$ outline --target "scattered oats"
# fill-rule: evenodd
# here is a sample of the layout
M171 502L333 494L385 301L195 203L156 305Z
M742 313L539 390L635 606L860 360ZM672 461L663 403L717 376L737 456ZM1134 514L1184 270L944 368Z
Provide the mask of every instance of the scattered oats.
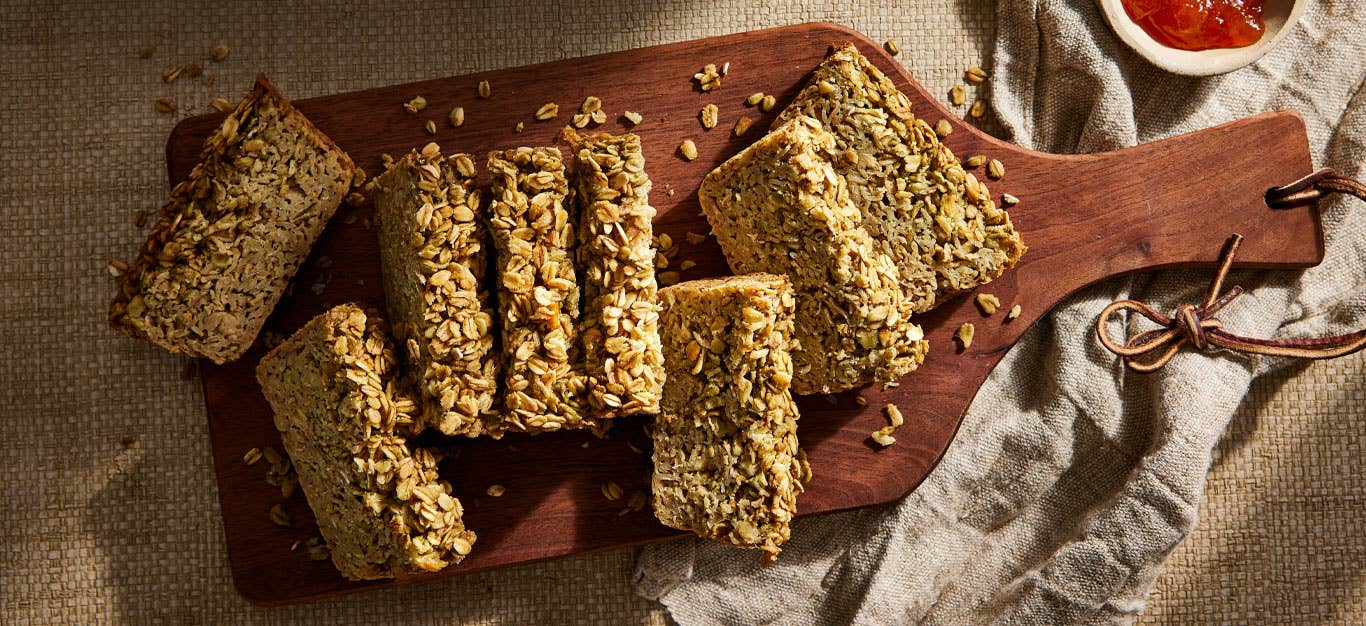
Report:
M698 154L697 148L693 140L687 139L682 142L679 147L679 152L684 159L688 161L692 161L697 158Z
M674 241L672 237L666 233L662 233L656 237L656 242L659 248L666 251L674 247Z
M679 283L681 280L681 276L679 272L675 271L667 271L659 274L659 284L665 286L673 285Z
M654 265L656 269L663 269L668 267L669 261L668 256L663 252L657 252L654 261Z
M367 174L363 168L357 166L354 173L351 186L355 188L363 187L367 180Z
M454 127L459 127L463 125L465 119L465 115L463 107L456 106L451 110L448 116L449 123Z
M896 443L896 438L891 433L893 429L890 427L884 427L871 433L870 436L874 442L883 447L887 447Z
M644 454L644 450L638 445L633 441L628 441L628 448L633 452L637 454Z
M122 276L127 270L128 266L122 261L115 259L108 262L107 268L111 276L116 277Z
M709 103L702 108L699 113L699 118L703 128L709 130L715 127L718 122L719 108L713 103Z
M176 64L173 64L168 66L163 70L162 79L164 83L171 83L177 79L184 70L182 67Z
M681 262L679 269L682 271L686 271L696 266L696 262L695 262L690 259Z
M749 117L741 116L736 122L733 129L734 135L738 137L744 135L749 129L753 121Z
M861 408L868 406L868 402L866 398L860 395L855 397L855 405Z
M558 104L553 102L547 102L538 109L535 114L535 118L540 121L545 121L550 120L558 116L559 110Z
M975 326L969 322L961 325L955 334L955 338L961 343L963 350L967 350L971 346L975 333Z
M365 200L366 200L365 195L360 192L352 191L346 196L345 201L348 206L354 207L358 207L364 204ZM351 221L346 223L354 223L354 216L350 216Z
M139 443L140 439L138 435L126 435L121 438L120 443L123 448L130 449L134 447Z
M191 78L196 78L203 75L203 67L197 63L191 63L183 67L185 75Z
M284 463L284 458L272 447L267 447L260 450L264 458L272 467L278 467Z
M152 57L155 53L158 48L154 45L147 45L142 48L139 52L139 57L143 59L147 59Z
M291 472L286 474L281 478L280 485L281 497L287 500L295 493L298 487L298 477L296 473Z
M211 102L211 106L215 109L221 112L230 112L233 108L233 104L225 98L218 97L213 99Z
M755 106L759 104L763 99L765 95L763 92L755 92L745 99L745 104L748 106Z
M327 282L319 281L310 285L310 291L315 295L321 296L325 291L327 286Z
M967 82L974 84L979 84L985 81L988 76L986 72L981 68L977 66L973 66L966 69L964 77Z
M332 267L334 263L333 259L326 255L320 255L313 264L318 268L325 269Z
M173 98L163 97L155 100L155 107L158 112L163 113L172 113L177 110L177 106L176 102Z
M884 407L890 426L894 428L899 427L904 424L904 418L897 405L893 404L888 404Z
M704 233L689 232L685 234L685 238L691 245L698 245L705 241L707 237Z
M571 124L576 128L582 129L582 128L586 127L591 120L591 115L586 113L577 113L571 117Z
M675 191L672 187L668 187L665 192L667 196L672 197L675 195Z
M628 501L628 508L634 511L638 511L644 508L648 501L648 497L644 491L637 491L632 493Z
M305 544L309 557L313 561L323 561L330 558L330 549L320 535L309 539Z
M762 99L759 106L760 110L766 113L771 111L776 105L776 98L772 95L765 95Z
M630 125L634 126L640 124L644 117L639 113L632 111L627 111L623 113L623 118L628 121Z
M477 93L480 98L487 99L491 97L491 86L488 80L478 82Z
M1003 163L996 159L991 159L987 165L987 173L990 178L999 180L999 179L1003 178L1005 172Z
M514 133L520 133L524 131L525 126L524 122L518 122L514 128Z
M429 119L425 122L424 127L425 130L428 134L435 135L437 131L435 122Z
M1011 194L1007 193L1003 193L1001 197L1002 199L1002 204L1007 207L1014 206L1020 202L1019 198Z
M590 448L589 447L590 443L589 441L585 441L582 445L581 443L581 448L586 449Z
M986 105L984 101L978 98L970 107L969 114L972 118L981 118L985 113L985 109Z
M395 161L391 155L387 153L381 153L380 157L383 165L386 170L392 167Z
M730 64L729 60L728 62L724 62L721 68L720 73L721 76L728 76Z
M615 501L619 499L623 496L623 490L618 484L613 481L609 481L601 485L600 489L605 498L610 501Z
M428 104L426 98L418 94L407 102L403 104L403 109L410 113L415 114L425 109Z
M580 112L585 113L592 113L602 109L602 103L599 97L590 95L581 103Z
M137 228L141 228L145 227L149 220L151 213L144 209L137 211L134 218L134 224Z
M974 168L982 166L986 163L987 159L984 155L979 154L970 156L964 163L965 168Z
M1016 303L1010 310L1006 316L1006 320L1009 321L1013 320L1019 317L1022 312L1022 306Z
M946 119L940 119L933 128L937 136L941 137L945 137L951 134L953 130L951 123Z
M899 47L893 39L887 39L884 43L884 47L886 51L890 54L894 56L898 55L900 51Z
M245 464L249 466L254 465L262 459L262 452L258 447L253 447L244 454L242 459Z
M506 492L506 488L500 484L493 484L488 487L486 491L487 495L494 497L501 497Z
M220 62L225 60L229 57L230 49L228 45L220 43L212 48L209 55L210 60L216 62Z
M979 308L988 316L993 315L999 308L1001 304L999 298L992 294L984 294L975 295L975 301Z
M693 75L693 79L698 82L700 90L704 92L710 91L720 86L721 75L715 64L708 64L699 72Z
M285 527L290 526L291 522L288 512L284 509L283 504L275 504L270 510L269 515L271 522L278 526Z
M964 104L966 95L964 87L961 85L954 85L950 90L949 94L951 103L955 106L961 106Z
M291 552L296 551L298 547L302 544L302 540L295 540L291 545L290 550Z

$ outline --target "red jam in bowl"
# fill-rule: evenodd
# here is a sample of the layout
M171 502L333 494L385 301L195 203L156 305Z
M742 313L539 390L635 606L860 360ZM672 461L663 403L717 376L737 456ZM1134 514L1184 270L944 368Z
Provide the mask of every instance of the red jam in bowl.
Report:
M1262 17L1262 0L1121 0L1129 17L1159 43L1177 49L1195 51L1212 49L1244 47L1256 43L1264 32Z

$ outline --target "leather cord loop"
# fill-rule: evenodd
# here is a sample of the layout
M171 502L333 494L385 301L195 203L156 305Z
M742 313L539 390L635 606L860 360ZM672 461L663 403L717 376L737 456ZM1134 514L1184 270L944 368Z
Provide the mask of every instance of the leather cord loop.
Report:
M1290 358L1323 359L1343 356L1366 348L1366 329L1343 335L1319 338L1261 339L1243 337L1226 331L1215 315L1245 292L1240 286L1234 286L1225 293L1220 293L1243 237L1235 233L1227 242L1220 256L1219 269L1200 305L1182 304L1168 317L1143 303L1129 299L1113 302L1103 310L1097 320L1096 332L1102 345L1123 359L1129 368L1142 373L1152 372L1167 364L1184 345L1189 344L1201 351L1214 347L1246 353ZM1315 201L1329 193L1348 193L1366 201L1366 185L1338 175L1330 169L1322 169L1297 181L1268 191L1266 201L1273 208L1287 208ZM1161 328L1140 333L1121 344L1107 333L1107 326L1113 316L1123 311L1138 314L1157 324Z

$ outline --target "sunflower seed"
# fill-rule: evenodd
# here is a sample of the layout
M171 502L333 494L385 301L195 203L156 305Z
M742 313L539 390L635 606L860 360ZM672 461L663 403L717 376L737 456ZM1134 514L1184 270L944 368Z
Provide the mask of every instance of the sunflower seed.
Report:
M552 119L558 116L559 108L558 104L551 102L547 102L540 107L535 113L535 117L537 120L544 121Z
M950 101L955 106L962 106L965 101L965 91L963 85L955 85L950 90Z
M709 103L702 108L699 113L700 122L704 129L711 129L715 127L718 121L719 109L714 103Z
M975 326L969 322L961 325L955 333L955 337L961 344L964 351L970 348L975 334Z
M992 294L976 294L975 299L976 303L983 313L989 316L995 313L1000 306L1000 302L999 298Z

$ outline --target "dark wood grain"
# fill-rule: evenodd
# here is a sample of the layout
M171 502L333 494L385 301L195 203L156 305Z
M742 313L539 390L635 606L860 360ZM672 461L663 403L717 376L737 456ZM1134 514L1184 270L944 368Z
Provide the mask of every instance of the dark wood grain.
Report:
M999 158L1008 166L1005 180L989 182L993 193L1009 192L1022 200L1011 212L1030 249L1019 266L985 288L1008 307L1019 302L1025 313L1013 322L981 315L965 295L920 318L933 348L927 364L891 391L863 390L869 408L859 409L853 395L801 398L800 436L816 475L798 504L802 515L843 510L901 499L921 482L943 454L981 381L1028 326L1068 294L1099 279L1136 270L1213 264L1223 239L1233 231L1247 236L1238 259L1240 267L1300 268L1318 264L1323 252L1317 217L1312 207L1273 212L1262 201L1265 189L1309 173L1311 165L1303 123L1295 112L1270 113L1181 137L1107 154L1060 156L1027 151L985 135L954 117L869 39L835 24L808 24L297 101L297 106L371 174L381 172L380 153L400 154L434 139L447 151L484 152L521 145L547 145L584 97L597 94L614 116L631 109L646 116L635 130L643 139L657 213L656 231L670 234L696 266L687 279L727 273L714 241L690 246L684 234L708 232L694 195L703 175L761 134L833 44L852 41L908 93L918 114L932 121L948 117L956 129L945 141L960 156L980 153ZM647 487L648 457L631 451L628 442L646 443L637 419L618 427L606 441L575 433L473 441L427 440L451 455L441 468L467 506L467 523L480 534L474 552L464 563L439 574L402 581L423 580L674 537L646 511L618 516L621 506L600 496L599 485L613 479L629 492ZM260 348L235 363L201 369L233 580L244 597L258 604L283 604L398 583L348 583L326 562L313 562L289 545L308 536L311 514L300 496L288 503L297 527L277 529L266 515L280 495L264 483L264 467L243 465L241 455L250 447L280 446L268 409L252 376ZM342 209L313 252L335 260L326 271L307 264L267 328L286 335L328 306L350 301L382 304L375 236L367 209ZM223 117L216 114L186 119L175 128L166 150L172 181L188 175L205 137ZM867 435L885 422L877 407L896 401L907 419L891 448L873 449ZM732 69L716 92L699 93L689 77L706 63L727 61ZM958 352L951 333L965 320L977 324L976 341L966 353ZM768 115L741 103L756 90L776 95L780 107ZM697 122L698 109L711 101L720 105L721 125L705 132ZM562 114L552 122L533 122L532 113L547 100L560 103ZM695 139L701 156L694 163L681 161L674 151L684 138ZM756 127L740 139L728 132L740 114L754 118ZM408 114L399 105L420 93L431 103L421 115ZM444 118L455 104L466 108L466 125L453 129ZM493 99L477 99L474 88L481 79L492 83ZM507 487L501 499L483 495L493 482ZM307 288L322 277L328 282L321 297ZM437 137L422 130L425 119L436 120ZM612 118L604 128L620 132L620 118Z

